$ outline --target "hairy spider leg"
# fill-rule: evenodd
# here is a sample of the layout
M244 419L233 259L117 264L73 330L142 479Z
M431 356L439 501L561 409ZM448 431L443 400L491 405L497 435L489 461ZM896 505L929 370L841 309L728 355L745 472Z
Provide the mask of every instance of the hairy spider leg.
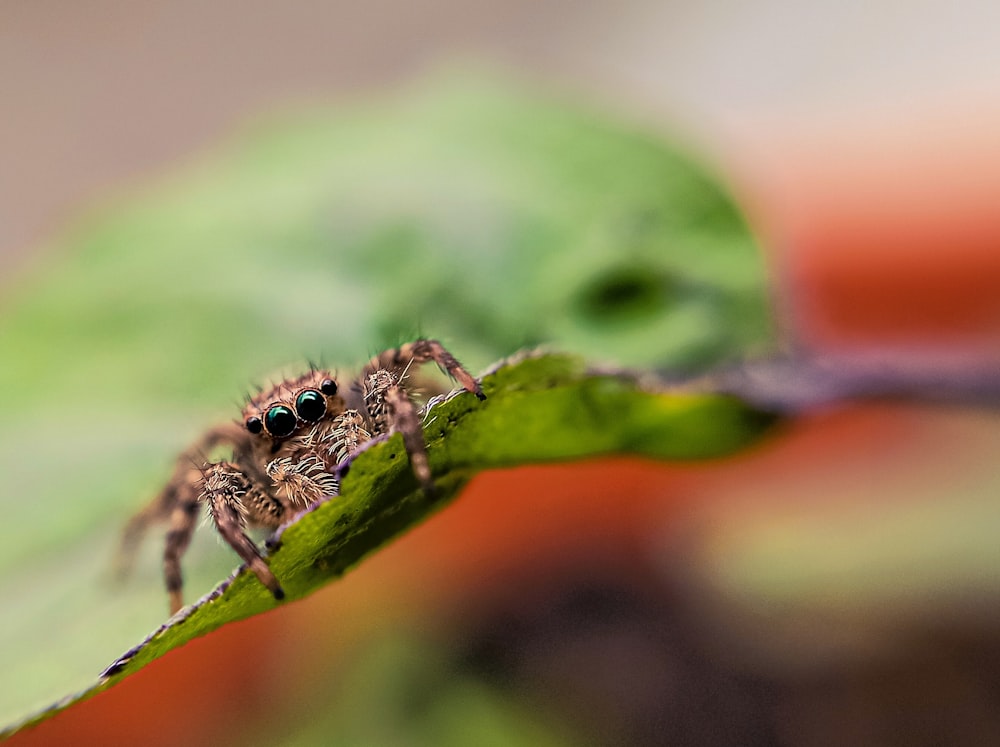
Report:
M190 488L201 480L201 466L206 462L207 454L223 444L231 445L236 449L248 447L245 430L232 422L212 428L176 458L174 470L168 482L146 507L131 517L123 530L115 565L116 576L123 580L131 571L139 545L151 526L171 520L176 508L187 500L185 496Z
M409 397L400 384L399 377L389 369L383 368L370 374L362 383L365 402L370 417L373 423L375 432L387 435L398 430L402 435L411 468L424 490L429 491L433 490L433 483L420 421L415 407Z
M395 428L401 432L412 470L425 491L432 492L434 487L420 421L416 408L403 389L396 383L388 388L384 394L384 400L391 413Z
M166 534L163 559L163 572L169 599L170 614L174 614L183 606L182 593L183 579L180 564L180 558L187 549L196 526L200 505L200 491L199 486L201 470L192 466L191 470L198 473L198 477L191 475L188 480L176 486L174 492L174 504L169 517L169 526Z
M433 483L425 443L417 410L401 383L412 367L433 361L445 372L482 401L485 397L477 381L437 340L419 339L394 349L388 350L372 358L363 370L361 381L366 406L376 433L388 434L396 430L401 432L413 472L425 491L433 492Z
M209 508L209 512L218 531L277 600L284 599L284 591L253 541L245 534L248 506L252 506L256 523L274 528L280 525L284 515L284 507L279 502L256 487L244 473L231 463L221 462L209 465L205 468L202 484L202 496ZM171 575L167 576L168 591L171 596L172 613L180 608L180 579L178 554L176 600L171 585ZM170 537L168 533L168 549L170 544Z
M335 467L343 462L366 443L372 439L372 435L366 427L365 419L357 409L348 409L335 418L333 428L320 438L320 442L327 457L327 463Z
M370 375L381 369L389 370L399 376L413 364L421 365L432 361L465 389L481 400L486 399L479 384L475 379L439 341L431 339L419 339L393 349L387 350L372 358L363 370L361 380L366 381Z

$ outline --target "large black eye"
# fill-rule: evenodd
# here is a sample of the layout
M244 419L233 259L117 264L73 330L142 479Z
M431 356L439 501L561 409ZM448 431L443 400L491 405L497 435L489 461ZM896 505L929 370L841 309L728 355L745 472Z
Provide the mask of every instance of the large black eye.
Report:
M267 410L264 419L264 425L271 436L278 438L282 438L291 434L295 429L297 425L297 419L295 415L289 408L282 405L274 405Z
M313 390L305 390L296 398L296 411L299 417L305 421L314 422L320 420L326 412L326 401L324 396L320 392Z
M262 431L263 427L262 421L257 417L250 417L245 422L245 426L250 433L258 434Z
M338 388L336 382L331 379L325 379L321 382L320 389L324 395L331 396L337 394Z

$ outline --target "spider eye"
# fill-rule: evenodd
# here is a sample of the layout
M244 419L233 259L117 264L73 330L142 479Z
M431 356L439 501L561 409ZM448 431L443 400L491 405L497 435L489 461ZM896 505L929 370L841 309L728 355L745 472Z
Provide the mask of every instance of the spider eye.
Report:
M295 405L298 416L305 421L315 422L321 419L326 413L326 401L324 397L320 392L313 390L305 390L297 397Z
M263 428L263 424L259 417L250 417L245 422L245 426L250 433L259 434Z
M297 425L297 419L294 413L288 407L281 405L274 405L267 410L264 419L264 425L271 436L278 438L283 438L293 433Z
M319 386L322 393L328 396L336 395L338 389L336 382L331 379L324 379Z

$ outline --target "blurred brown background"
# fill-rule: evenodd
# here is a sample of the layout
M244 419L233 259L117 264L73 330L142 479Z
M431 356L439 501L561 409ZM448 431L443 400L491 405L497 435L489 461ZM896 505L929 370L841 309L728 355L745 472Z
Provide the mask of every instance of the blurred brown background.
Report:
M797 319L818 342L842 339L845 327L891 337L912 336L914 322L840 297L845 273L856 279L869 267L881 278L884 270L945 245L969 259L942 292L940 270L915 262L899 281L904 292L927 294L932 308L916 322L921 336L933 322L943 334L983 335L982 321L997 311L987 300L954 309L958 286L995 276L998 236L993 206L1000 183L1000 8L987 2L788 2L570 2L566 0L474 2L266 3L257 0L139 4L98 0L84 4L9 0L0 4L0 265L6 276L84 210L200 151L242 124L282 104L331 99L406 80L429 66L464 58L499 63L590 95L690 135L739 187L771 252L795 249L792 261L782 252L778 275L796 278Z

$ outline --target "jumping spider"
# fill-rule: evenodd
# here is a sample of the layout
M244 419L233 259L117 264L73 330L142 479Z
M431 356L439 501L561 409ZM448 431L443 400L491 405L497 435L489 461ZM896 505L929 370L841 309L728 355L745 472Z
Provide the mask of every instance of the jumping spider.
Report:
M284 597L283 589L245 530L248 526L275 529L314 503L338 494L337 466L371 440L401 431L412 470L425 491L433 487L419 416L404 383L411 365L433 361L479 400L486 399L478 383L438 341L422 339L374 356L348 387L340 386L331 371L315 370L281 382L248 399L240 421L213 427L179 457L170 481L149 505L130 519L122 536L122 556L127 564L146 529L155 522L168 521L163 567L171 614L183 607L180 560L192 537L202 502L219 532L277 600ZM205 455L222 445L232 448L231 460L205 463Z

